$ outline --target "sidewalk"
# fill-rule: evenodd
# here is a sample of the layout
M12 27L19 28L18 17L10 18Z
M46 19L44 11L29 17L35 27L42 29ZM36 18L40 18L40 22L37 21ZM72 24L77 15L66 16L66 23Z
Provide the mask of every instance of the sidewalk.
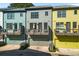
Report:
M49 46L31 46L28 48L32 49L45 52L49 52L48 47Z
M51 54L51 56L55 56L56 55L55 52L53 53L48 50L48 46L30 46L29 49L37 50L40 51L45 52Z
M55 54L57 56L79 56L79 49L75 49L67 48L59 48L59 51L53 52L52 51L52 55Z
M0 47L0 51L6 51L10 50L19 49L20 47L20 45L15 45L9 44L7 45L6 45L2 47Z
M48 47L46 46L32 46L24 50L19 50L17 49L21 46L19 45L5 45L7 46L0 47L0 56L51 56L51 55L48 50Z
M79 56L79 49L75 49L65 48L59 48L59 51L53 52L49 52L48 47L49 46L33 46L27 47L29 48L21 51L22 50L18 50L20 47L20 45L13 45L9 44L11 45L6 45L2 47L0 47L0 52L4 51L5 53L5 51L16 50L20 52L21 53L26 54L26 50L28 53L29 55L29 53L33 55L33 53L37 53L41 52L51 54L53 56ZM22 53L22 51L23 51L23 52ZM24 51L25 51L25 52L24 53ZM32 53L32 51L33 51L33 52ZM11 52L10 51L10 53L11 53Z

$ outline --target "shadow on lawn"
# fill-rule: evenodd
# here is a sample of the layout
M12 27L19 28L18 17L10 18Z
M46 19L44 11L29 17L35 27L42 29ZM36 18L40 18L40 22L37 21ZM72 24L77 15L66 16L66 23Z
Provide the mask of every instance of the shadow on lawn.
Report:
M15 50L3 51L0 52L0 56L51 56L51 54L49 53L44 52L31 49L27 49L23 50Z

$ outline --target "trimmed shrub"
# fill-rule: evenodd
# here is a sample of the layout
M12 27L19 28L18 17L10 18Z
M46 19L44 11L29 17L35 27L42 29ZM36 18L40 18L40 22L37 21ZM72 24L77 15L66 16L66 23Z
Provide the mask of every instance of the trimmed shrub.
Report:
M24 42L22 43L21 44L19 50L23 50L28 48L29 46L29 44Z

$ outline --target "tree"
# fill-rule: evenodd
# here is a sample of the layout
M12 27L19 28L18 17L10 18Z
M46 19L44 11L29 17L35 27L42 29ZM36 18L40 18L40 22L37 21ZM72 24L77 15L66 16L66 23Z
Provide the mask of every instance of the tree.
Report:
M8 5L8 8L24 8L34 6L32 3L11 3L9 7Z

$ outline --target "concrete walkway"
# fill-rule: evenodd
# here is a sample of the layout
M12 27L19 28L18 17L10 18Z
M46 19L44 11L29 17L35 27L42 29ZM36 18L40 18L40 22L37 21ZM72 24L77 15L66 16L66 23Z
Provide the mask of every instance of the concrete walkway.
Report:
M0 51L6 51L10 50L19 49L20 47L20 45L13 45L9 44L11 45L7 45L0 47Z

